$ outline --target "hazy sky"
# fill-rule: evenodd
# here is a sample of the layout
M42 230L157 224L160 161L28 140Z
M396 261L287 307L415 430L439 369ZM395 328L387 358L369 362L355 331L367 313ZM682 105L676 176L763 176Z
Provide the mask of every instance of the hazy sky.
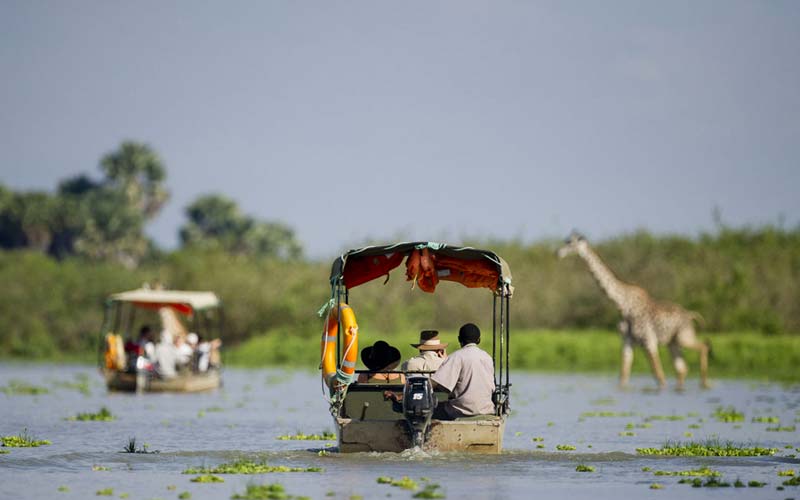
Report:
M165 1L4 1L0 2L0 182L15 188L53 190L60 179L85 171L99 177L98 159L127 139L147 142L159 152L167 167L171 201L147 230L161 245L175 245L184 207L200 194L218 192L234 198L246 213L291 224L312 256L328 256L367 239L445 239L456 243L466 236L532 239L564 236L574 227L597 239L641 228L692 235L712 228L712 209L718 206L726 223L737 225L785 220L788 227L800 223L800 3L796 1L473 2L279 1L229 2Z

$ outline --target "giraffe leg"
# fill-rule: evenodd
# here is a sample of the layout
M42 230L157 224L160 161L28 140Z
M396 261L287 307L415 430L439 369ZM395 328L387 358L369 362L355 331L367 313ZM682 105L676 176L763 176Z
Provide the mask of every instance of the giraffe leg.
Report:
M629 337L625 337L623 341L619 385L621 389L627 387L629 381L632 363L634 354L632 341Z
M673 360L673 364L677 375L677 383L676 390L683 390L684 387L684 383L688 370L686 363L683 357L681 347L676 342L672 342L669 346Z
M700 360L700 380L701 388L706 389L711 388L707 378L709 351L709 345L699 340L693 327L685 327L679 333L677 339L681 346L690 349L698 351Z
M666 381L660 359L658 355L658 345L654 342L644 344L653 373L658 382L659 388L663 389L666 385Z

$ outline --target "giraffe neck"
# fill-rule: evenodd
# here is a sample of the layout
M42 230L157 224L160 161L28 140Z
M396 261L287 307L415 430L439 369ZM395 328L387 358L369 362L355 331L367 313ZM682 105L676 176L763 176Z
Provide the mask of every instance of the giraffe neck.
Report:
M587 264L592 275L606 294L617 306L621 310L625 310L624 297L624 284L620 282L608 267L590 247L587 245L580 249L578 253L584 260Z

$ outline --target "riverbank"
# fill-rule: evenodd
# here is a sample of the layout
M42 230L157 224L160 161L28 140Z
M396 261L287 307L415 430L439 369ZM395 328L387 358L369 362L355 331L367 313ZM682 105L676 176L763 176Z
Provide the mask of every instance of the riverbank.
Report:
M619 370L621 342L618 333L604 330L512 330L510 358L512 370L551 373L596 373L615 374ZM766 335L749 332L734 332L700 336L711 341L713 352L709 372L711 378L733 378L763 381L800 382L800 335ZM255 336L240 344L223 350L224 363L228 366L249 368L282 367L316 369L319 364L319 351L317 338L301 337L277 329L266 334ZM399 334L373 334L361 338L359 350L382 338L400 349L404 360L417 353L409 344L419 335L415 331ZM86 352L33 360L24 358L0 356L0 360L22 362L96 364L96 352ZM635 351L633 373L649 374L650 370L644 351L637 347ZM698 355L688 350L686 354L690 378L697 378L699 369ZM660 350L661 360L668 378L674 379L674 372L667 347L662 346ZM458 347L455 331L442 334L443 341L450 344L449 353ZM485 338L483 348L491 352L491 337Z
M512 330L510 359L512 370L563 373L616 373L619 369L621 344L618 333L605 330ZM748 331L700 336L711 340L713 352L709 370L711 378L744 378L756 380L792 382L800 382L800 335L765 335ZM226 354L229 365L245 367L260 367L276 365L315 367L319 362L318 342L273 331L268 334L254 337L232 349ZM405 359L417 353L409 344L419 333L409 332L402 334L377 334L362 338L360 348L382 338L400 349ZM649 373L650 369L642 349L635 350L633 373ZM696 378L699 370L698 354L690 351L685 353L690 372L690 378ZM667 347L659 349L667 377L673 377L672 363ZM456 333L443 333L443 341L450 343L450 353L457 347ZM484 337L483 349L491 351L491 337Z

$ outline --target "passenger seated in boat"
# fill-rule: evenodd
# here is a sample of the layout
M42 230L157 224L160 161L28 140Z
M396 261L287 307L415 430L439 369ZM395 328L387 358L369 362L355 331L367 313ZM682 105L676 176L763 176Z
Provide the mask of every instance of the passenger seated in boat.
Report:
M446 350L448 343L442 343L439 338L439 332L435 330L424 330L420 332L420 343L411 345L419 350L419 354L411 358L402 364L402 370L405 372L435 372L447 358Z
M198 342L196 347L197 357L197 370L201 372L208 371L209 368L215 368L220 366L220 360L219 349L222 344L221 339L215 339L211 341L206 341L199 335L197 335Z
M401 354L398 349L381 340L379 340L372 345L365 348L361 351L361 357L364 364L370 371L370 373L360 373L357 379L358 383L380 383L385 384L389 383L404 384L405 379L402 373L380 373L393 370L397 367L401 359Z
M188 338L191 335L195 335L190 333L185 338L179 334L175 339L176 353L176 368L180 370L181 369L192 368L191 364L194 356L194 349Z
M176 376L176 365L178 357L177 348L173 340L172 333L168 330L161 331L161 338L155 349L155 356L157 367L157 371L160 376L164 378L170 378Z

